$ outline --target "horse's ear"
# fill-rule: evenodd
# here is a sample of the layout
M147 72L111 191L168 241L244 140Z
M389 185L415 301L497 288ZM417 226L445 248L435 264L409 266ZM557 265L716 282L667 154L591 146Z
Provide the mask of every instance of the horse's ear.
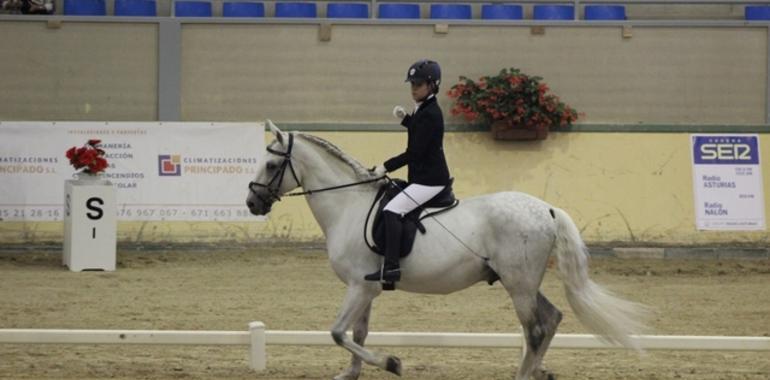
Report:
M267 119L266 122L270 130L275 136L275 137L279 142L282 145L284 145L284 133L269 119Z

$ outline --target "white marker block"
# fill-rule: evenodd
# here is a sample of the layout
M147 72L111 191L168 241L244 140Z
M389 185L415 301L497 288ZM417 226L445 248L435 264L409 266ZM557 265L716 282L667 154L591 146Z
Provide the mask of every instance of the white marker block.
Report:
M64 239L63 262L71 271L94 270L114 271L116 266L116 232L117 228L115 190L111 182L99 179L89 180L65 180L64 219Z
M262 371L266 369L266 342L265 325L259 321L254 321L249 324L250 340L250 344L249 367L253 370L258 371Z

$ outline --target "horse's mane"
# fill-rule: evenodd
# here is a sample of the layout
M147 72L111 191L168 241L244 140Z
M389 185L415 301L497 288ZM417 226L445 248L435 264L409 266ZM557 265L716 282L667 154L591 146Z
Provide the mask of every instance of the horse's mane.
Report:
M321 148L326 152L349 166L359 180L369 180L374 178L371 172L355 159L330 142L322 138L313 135L302 133L295 133L295 135Z

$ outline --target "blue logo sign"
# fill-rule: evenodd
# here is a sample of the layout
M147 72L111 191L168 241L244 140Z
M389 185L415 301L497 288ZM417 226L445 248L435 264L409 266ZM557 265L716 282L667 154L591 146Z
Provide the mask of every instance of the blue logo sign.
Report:
M693 136L693 155L695 164L719 164L740 165L759 164L758 140L756 136L737 136L733 135L729 136L712 135L706 136Z

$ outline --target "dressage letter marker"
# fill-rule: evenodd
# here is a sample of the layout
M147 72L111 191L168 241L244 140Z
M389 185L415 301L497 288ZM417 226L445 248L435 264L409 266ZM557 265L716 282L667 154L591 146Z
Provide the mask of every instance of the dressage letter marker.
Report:
M65 185L64 249L63 262L71 271L94 270L114 271L116 263L116 213L115 190L112 184L105 180L66 180Z

